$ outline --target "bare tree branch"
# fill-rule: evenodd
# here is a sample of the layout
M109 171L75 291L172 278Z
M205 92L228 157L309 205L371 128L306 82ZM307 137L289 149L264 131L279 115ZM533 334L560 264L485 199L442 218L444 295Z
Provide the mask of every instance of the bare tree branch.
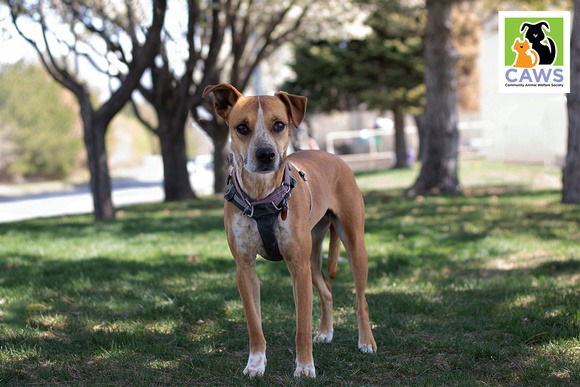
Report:
M130 102L134 115L141 124L149 131L153 133L157 132L156 131L155 126L142 115L133 97L132 99L131 97Z
M82 95L82 86L68 77L63 77L62 72L56 65L54 58L47 58L36 42L31 37L27 36L17 23L18 16L17 11L20 7L20 3L15 0L9 0L8 4L9 4L12 22L17 32L25 41L31 45L37 54L43 66L55 81L78 96Z
M259 63L267 57L281 45L287 42L297 34L310 8L310 4L305 5L302 9L301 13L289 28L274 38L273 34L277 27L281 25L291 8L296 4L293 0L289 5L271 19L269 25L261 35L263 42L259 49L256 46L254 55L249 55L249 59L239 69L241 76L238 75L239 85L242 90L246 88L253 73Z
M119 87L103 105L96 112L97 116L111 117L117 109L118 105L122 104L130 98L131 94L139 83L144 70L148 67L159 47L160 39L160 32L164 22L165 12L167 4L166 0L157 0L153 2L153 20L146 37L146 43L138 48L134 48L135 54L132 59L131 63L128 64L129 70L128 74Z

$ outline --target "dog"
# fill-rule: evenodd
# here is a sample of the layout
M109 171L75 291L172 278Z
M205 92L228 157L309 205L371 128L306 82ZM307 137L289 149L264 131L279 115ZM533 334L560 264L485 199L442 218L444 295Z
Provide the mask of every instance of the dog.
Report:
M537 65L539 60L539 56L534 50L530 50L530 46L527 38L522 41L516 38L512 47L512 51L516 52L516 59L513 65L514 67L525 68L531 68ZM529 51L531 55L527 55Z
M557 52L555 43L553 39L545 36L542 28L544 25L549 33L550 29L549 24L545 21L541 21L535 24L524 22L520 28L520 32L522 32L527 28L525 35L525 38L532 44L532 49L536 51L540 58L539 65L550 65L554 62ZM549 46L542 43L543 39L547 39Z
M313 340L318 343L330 343L333 336L332 288L322 273L322 242L330 229L330 246L326 270L330 279L335 278L341 240L348 254L355 284L355 307L358 325L358 349L364 353L374 353L378 349L371 330L365 291L368 273L368 259L364 241L364 202L351 171L347 164L338 157L322 151L312 150L297 152L287 156L292 127L298 127L305 116L307 101L306 97L279 92L272 96L244 96L230 84L223 83L207 87L202 95L213 94L214 110L228 125L231 141L232 163L224 208L224 221L228 244L236 263L236 279L246 318L249 337L249 357L243 373L251 377L264 375L266 365L266 341L262 330L260 300L260 284L255 268L257 254L273 260L283 259L291 275L296 312L296 361L294 376L316 377L312 351ZM312 285L317 289L321 304L321 319L316 337L312 337Z

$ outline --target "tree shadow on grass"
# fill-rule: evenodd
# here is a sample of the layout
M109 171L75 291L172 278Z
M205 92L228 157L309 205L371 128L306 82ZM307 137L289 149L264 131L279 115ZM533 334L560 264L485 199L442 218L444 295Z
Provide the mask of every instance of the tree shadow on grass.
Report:
M11 224L5 228L5 232L22 233L28 233L56 239L66 239L85 238L100 233L108 233L130 237L146 234L163 233L169 233L181 235L186 234L201 234L224 230L223 215L219 213L213 214L204 214L204 216L189 216L185 213L180 213L149 218L145 216L121 218L113 222L94 223L90 221L65 218L54 220L54 224L47 224L46 220L27 221ZM4 233L0 228L0 236Z
M368 301L379 351L374 357L356 353L357 331L353 305L353 286L347 263L340 263L338 278L332 282L335 304L335 337L332 345L315 345L314 352L320 376L315 382L304 381L300 384L478 384L549 384L553 370L571 370L570 384L578 379L572 359L549 351L550 343L573 341L580 334L576 316L579 296L571 288L555 286L555 280L579 273L578 258L566 261L553 260L527 269L500 270L473 268L447 253L450 249L468 253L481 249L477 242L496 233L538 236L542 239L573 241L573 234L563 236L557 229L577 230L578 210L556 204L552 210L523 203L495 203L490 199L493 194L442 201L370 198L367 232L382 242L401 243L407 250L370 255ZM189 262L184 256L168 255L148 262L101 257L75 261L9 251L0 253L0 275L0 285L11 301L0 306L3 313L0 329L0 347L7 356L0 355L0 383L163 384L255 384L264 385L293 384L295 315L289 274L284 264L259 261L258 270L262 279L262 311L268 348L268 370L265 378L252 381L240 376L247 357L247 334L243 311L235 283L235 264L231 258L204 258ZM223 230L221 199L213 201L201 217L202 204L134 207L116 222L94 225L82 216L13 224L17 233L46 233L55 240L102 231L128 238L143 233L205 233ZM489 251L490 255L500 257L511 251ZM429 241L427 247L413 244L422 238ZM407 215L411 223L401 221Z
M382 239L400 235L410 238L438 234L441 243L452 243L465 244L479 241L493 234L504 233L511 235L532 235L547 240L556 240L580 237L580 208L561 204L557 202L544 203L540 206L536 203L505 201L501 199L525 196L533 199L553 195L556 191L528 191L512 190L502 191L506 188L500 187L496 189L503 192L497 200L497 191L490 189L493 194L481 193L477 195L459 197L442 201L437 198L418 202L414 199L389 196L383 192L371 192L366 195L368 212L365 231L371 233L385 232ZM576 231L576 235L565 235L563 229L571 229Z
M4 323L13 333L0 335L0 346L30 354L0 366L0 381L7 383L173 383L208 384L224 382L224 376L236 383L248 383L241 375L247 354L247 333L235 282L233 261L216 259L194 264L174 261L170 256L167 263L146 263L98 258L75 262L39 259L31 255L29 264L0 273L4 288L10 290L26 284L28 295L22 295L23 303L3 305ZM353 304L353 285L346 269L333 284L336 316L335 340L332 345L315 345L315 359L322 375L317 382L335 383L356 382L375 384L389 380L405 383L489 381L493 383L535 382L529 376L542 370L568 366L571 360L547 360L555 363L540 362L534 351L549 341L574 339L579 333L575 319L574 293L561 294L548 285L530 286L519 280L522 275L541 277L578 271L578 262L567 263L548 262L524 273L518 270L497 271L484 278L496 285L472 289L451 287L446 280L435 281L431 292L390 289L372 291L367 297L380 353L370 357L356 353L357 332ZM288 275L284 265L266 263L268 272L262 291L264 329L268 342L268 373L262 381L267 384L290 383L294 355L294 307ZM461 279L471 277L470 272L453 273L453 281L459 284ZM394 265L379 270L397 276L401 269ZM522 358L516 369L506 369L505 363ZM371 284L380 279L371 275Z

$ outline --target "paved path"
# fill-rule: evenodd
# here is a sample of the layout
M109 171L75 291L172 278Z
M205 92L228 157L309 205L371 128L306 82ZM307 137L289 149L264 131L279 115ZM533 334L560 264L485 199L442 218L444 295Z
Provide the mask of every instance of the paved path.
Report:
M89 213L93 211L92 200L88 186L80 186L69 190L9 197L0 197L0 222L9 222L40 217L44 217L73 214ZM117 207L141 203L158 202L163 200L163 191L161 182L145 182L125 179L113 182L113 203Z

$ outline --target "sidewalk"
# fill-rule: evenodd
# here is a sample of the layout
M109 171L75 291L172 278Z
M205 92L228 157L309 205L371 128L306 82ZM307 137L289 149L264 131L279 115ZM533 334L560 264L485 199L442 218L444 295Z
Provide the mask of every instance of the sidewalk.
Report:
M90 191L87 185L81 185L58 190L20 195L0 197L0 223L43 217L89 213L93 212L93 206ZM161 182L146 182L128 179L113 180L113 202L116 207L134 204L162 201L164 196Z
M59 182L45 182L41 183L30 183L15 185L0 185L0 223L43 217L89 213L93 211L92 199L88 184L75 185ZM112 180L113 190L112 195L114 206L118 207L143 203L158 202L164 200L163 183L163 167L160 155L147 156L141 165L129 168L116 170ZM200 158L201 165L192 164L188 166L192 187L198 195L207 195L213 193L213 171L202 164L209 162L204 158Z

